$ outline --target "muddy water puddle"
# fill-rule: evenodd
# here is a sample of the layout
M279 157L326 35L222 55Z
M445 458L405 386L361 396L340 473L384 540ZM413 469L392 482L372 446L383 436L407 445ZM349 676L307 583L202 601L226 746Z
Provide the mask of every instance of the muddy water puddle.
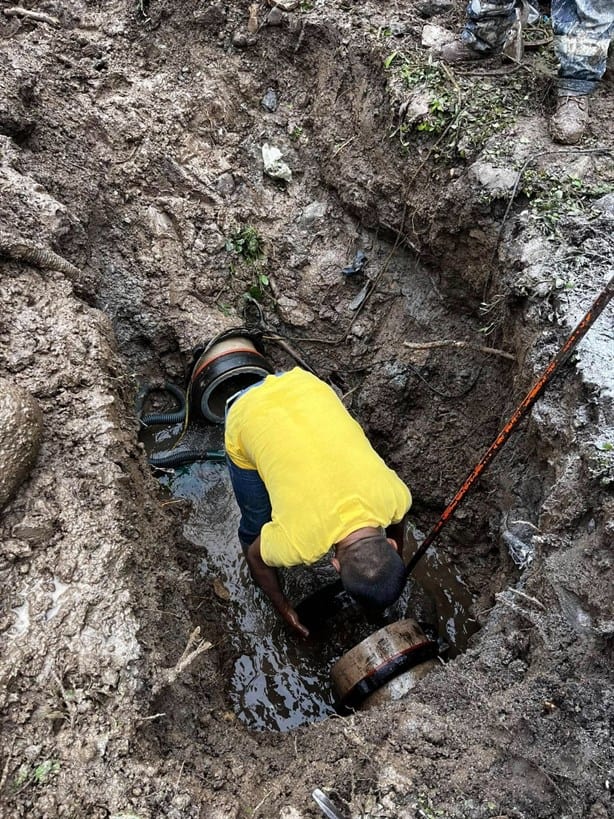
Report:
M436 627L445 656L454 656L464 649L472 628L469 616L471 599L462 581L449 570L436 552L425 559L400 600L381 620L368 622L346 594L334 598L335 615L326 618L326 601L312 609L311 637L307 640L294 637L276 614L262 593L252 582L237 539L239 513L225 464L199 462L160 473L158 478L174 498L189 501L189 510L183 531L184 537L202 551L198 571L212 583L214 591L227 607L227 653L234 657L228 687L228 696L239 719L252 729L287 731L304 724L320 721L336 713L330 675L331 666L348 650L385 623L408 616ZM295 605L339 578L326 558L311 568L303 567L281 572L281 579L288 597ZM180 430L175 427L175 436L164 429L144 440L148 451L168 451ZM220 449L222 441L221 429L213 429L205 442L207 449ZM181 445L189 448L193 443L183 441Z

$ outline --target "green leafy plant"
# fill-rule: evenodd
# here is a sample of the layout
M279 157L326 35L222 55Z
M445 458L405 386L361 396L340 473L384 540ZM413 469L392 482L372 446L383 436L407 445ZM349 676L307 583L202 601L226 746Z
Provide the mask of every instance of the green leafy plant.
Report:
M47 759L34 766L26 764L22 764L18 770L13 784L17 788L23 788L30 784L43 785L53 776L59 772L61 766L59 761L54 759Z
M303 134L303 127L296 125L290 133L290 139L294 142L298 142Z
M455 74L449 66L431 57L425 60L423 54L394 51L384 59L384 66L389 75L391 85L404 101L400 108L400 112L408 108L406 100L418 102L417 111L423 109L424 113L415 113L410 118L401 113L403 120L393 131L393 136L398 135L402 146L408 150L416 140L429 140L431 154L435 160L450 162L475 156L493 134L506 128L521 110L526 110L531 97L538 94L523 75L511 75L504 83L494 83L486 77L478 79Z
M252 263L262 258L264 254L264 242L262 238L255 228L251 226L246 226L231 234L227 240L225 246L227 251L236 253L244 259L247 263Z
M243 294L244 298L250 298L259 301L263 301L270 286L269 276L265 271L266 259L263 239L255 228L251 226L246 226L231 234L226 243L226 249L238 255L249 268L252 278ZM237 272L232 266L230 270L233 274Z
M247 296L258 301L263 301L266 294L266 290L270 285L269 277L264 273L258 273L255 280L248 289L245 294Z
M548 234L556 233L559 223L563 217L569 216L590 215L591 207L591 200L611 191L611 186L592 185L573 175L563 175L550 171L526 169L522 176L520 190L528 198L530 212L534 220L543 233Z

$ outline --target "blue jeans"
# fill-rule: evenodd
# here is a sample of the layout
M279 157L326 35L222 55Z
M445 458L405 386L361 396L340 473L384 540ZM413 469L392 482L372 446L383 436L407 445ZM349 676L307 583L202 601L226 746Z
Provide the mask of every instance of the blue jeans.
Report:
M226 459L235 496L241 512L241 517L238 532L239 541L244 552L258 536L264 524L271 520L272 512L269 494L258 472L238 467L227 454ZM264 381L258 381L230 397L226 404L226 418L232 403L247 392L260 386ZM282 375L282 372L275 372L276 376Z
M271 520L271 505L268 492L260 476L256 470L243 469L235 465L227 455L228 468L234 493L241 512L241 517L238 532L238 537L244 552L260 533L264 524Z
M551 0L551 12L555 53L559 61L557 89L559 95L579 95L591 93L605 73L609 45L614 33L614 2L610 0ZM467 22L460 38L474 50L488 53L500 50L515 19L515 0L470 0L467 10Z

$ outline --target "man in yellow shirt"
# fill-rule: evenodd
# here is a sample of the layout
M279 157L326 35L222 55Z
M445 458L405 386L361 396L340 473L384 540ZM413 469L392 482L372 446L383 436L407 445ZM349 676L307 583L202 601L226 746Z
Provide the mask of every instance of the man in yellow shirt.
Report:
M333 561L346 591L366 607L384 609L398 598L405 584L405 568L401 557L403 521L412 501L408 488L374 451L361 428L328 385L303 369L295 368L279 375L271 375L228 401L225 435L225 444L232 484L242 514L238 534L253 578L288 624L305 637L308 633L282 591L276 568L315 563L334 547Z

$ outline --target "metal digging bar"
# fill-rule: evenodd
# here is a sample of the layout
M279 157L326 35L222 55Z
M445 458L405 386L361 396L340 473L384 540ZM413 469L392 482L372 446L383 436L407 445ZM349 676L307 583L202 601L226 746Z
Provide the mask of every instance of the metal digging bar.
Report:
M614 274L587 312L521 402L484 455L465 480L432 529L410 560L406 568L407 578L449 520L462 500L506 442L519 423L533 405L562 365L567 359L579 341L585 334L607 305L614 295Z

